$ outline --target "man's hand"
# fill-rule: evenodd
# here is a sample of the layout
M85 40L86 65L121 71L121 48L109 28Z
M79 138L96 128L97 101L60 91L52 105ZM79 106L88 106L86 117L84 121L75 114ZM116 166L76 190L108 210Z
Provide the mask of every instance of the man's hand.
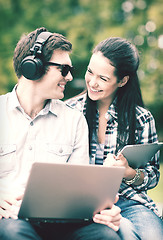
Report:
M114 231L118 231L119 229L120 223L121 217L122 219L121 213L120 215L121 210L120 208L114 205L113 205L111 209L106 209L101 211L100 214L96 214L93 218L93 221L97 223L104 224L108 226L114 230ZM116 198L115 202L119 201L118 200L118 196L116 196Z
M0 219L5 218L10 218L17 219L17 215L21 204L22 199L22 195L17 197L12 197L14 196L5 195L7 196L0 197Z

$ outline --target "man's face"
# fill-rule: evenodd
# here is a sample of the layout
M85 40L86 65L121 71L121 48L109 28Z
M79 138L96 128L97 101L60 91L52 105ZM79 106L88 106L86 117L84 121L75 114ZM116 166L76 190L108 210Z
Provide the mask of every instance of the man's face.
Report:
M64 96L65 85L66 85L68 81L72 81L73 78L69 70L68 74L64 77L63 75L62 77L61 68L58 66L54 66L50 65L49 68L49 69L45 75L40 79L38 83L39 85L41 95L43 98L43 100L50 99L62 99ZM69 56L69 52L65 51L58 49L60 50L55 50L49 62L61 64L66 64L72 66L71 60Z

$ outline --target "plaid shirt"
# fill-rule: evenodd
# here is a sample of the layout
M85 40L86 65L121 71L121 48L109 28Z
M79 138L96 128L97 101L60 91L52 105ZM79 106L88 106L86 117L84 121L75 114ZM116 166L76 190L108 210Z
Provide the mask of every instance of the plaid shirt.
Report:
M119 190L119 195L123 196L123 197L137 201L144 205L153 211L159 216L158 210L155 204L151 198L147 194L147 190L154 188L158 183L160 174L159 171L159 152L157 152L153 158L147 163L144 169L141 170L144 172L144 180L142 184L137 186L135 185L127 185L123 180ZM154 118L149 111L143 108L138 106L136 109L136 117L137 119L135 135L136 137L136 144L140 144L158 142L157 137ZM105 141L103 153L103 159L106 158L108 153L116 154L117 134L117 129L118 125L117 118L117 114L114 101L109 108L107 112L107 124L105 136ZM72 107L77 108L80 112L81 110L85 116L86 108L86 93L73 98L66 101L66 103ZM97 146L97 142L92 139L91 148L91 152L90 163L95 164ZM96 120L96 129L98 129L98 120L99 114L97 109Z

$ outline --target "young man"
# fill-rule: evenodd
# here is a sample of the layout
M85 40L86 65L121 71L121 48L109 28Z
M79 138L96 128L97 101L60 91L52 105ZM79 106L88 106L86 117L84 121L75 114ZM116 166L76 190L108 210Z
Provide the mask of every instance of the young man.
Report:
M33 224L17 218L18 211L32 164L37 161L42 162L53 162L55 160L61 163L67 162L85 164L89 164L88 149L88 133L86 121L82 113L69 107L59 99L64 98L64 91L66 83L72 80L72 65L69 55L72 45L64 36L56 33L50 33L44 28L40 28L21 38L15 49L14 58L14 68L18 79L18 83L14 88L12 92L0 97L0 179L0 239L18 240L37 239L80 239L98 239L120 239L116 231L118 231L121 217L119 208L115 206L106 213L105 210L100 214L104 220L104 224L95 223L84 225L76 223L77 224L59 223ZM93 220L98 222L99 215Z

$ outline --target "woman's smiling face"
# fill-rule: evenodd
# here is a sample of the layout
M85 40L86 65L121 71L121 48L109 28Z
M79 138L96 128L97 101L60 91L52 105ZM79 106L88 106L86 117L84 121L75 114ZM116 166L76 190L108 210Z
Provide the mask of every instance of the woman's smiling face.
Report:
M118 88L119 86L120 88L121 83L117 81L117 78L114 73L115 72L115 68L109 61L101 52L97 52L92 55L85 76L86 84L88 91L89 98L95 101L106 101L110 103L111 103L114 98L115 95Z

